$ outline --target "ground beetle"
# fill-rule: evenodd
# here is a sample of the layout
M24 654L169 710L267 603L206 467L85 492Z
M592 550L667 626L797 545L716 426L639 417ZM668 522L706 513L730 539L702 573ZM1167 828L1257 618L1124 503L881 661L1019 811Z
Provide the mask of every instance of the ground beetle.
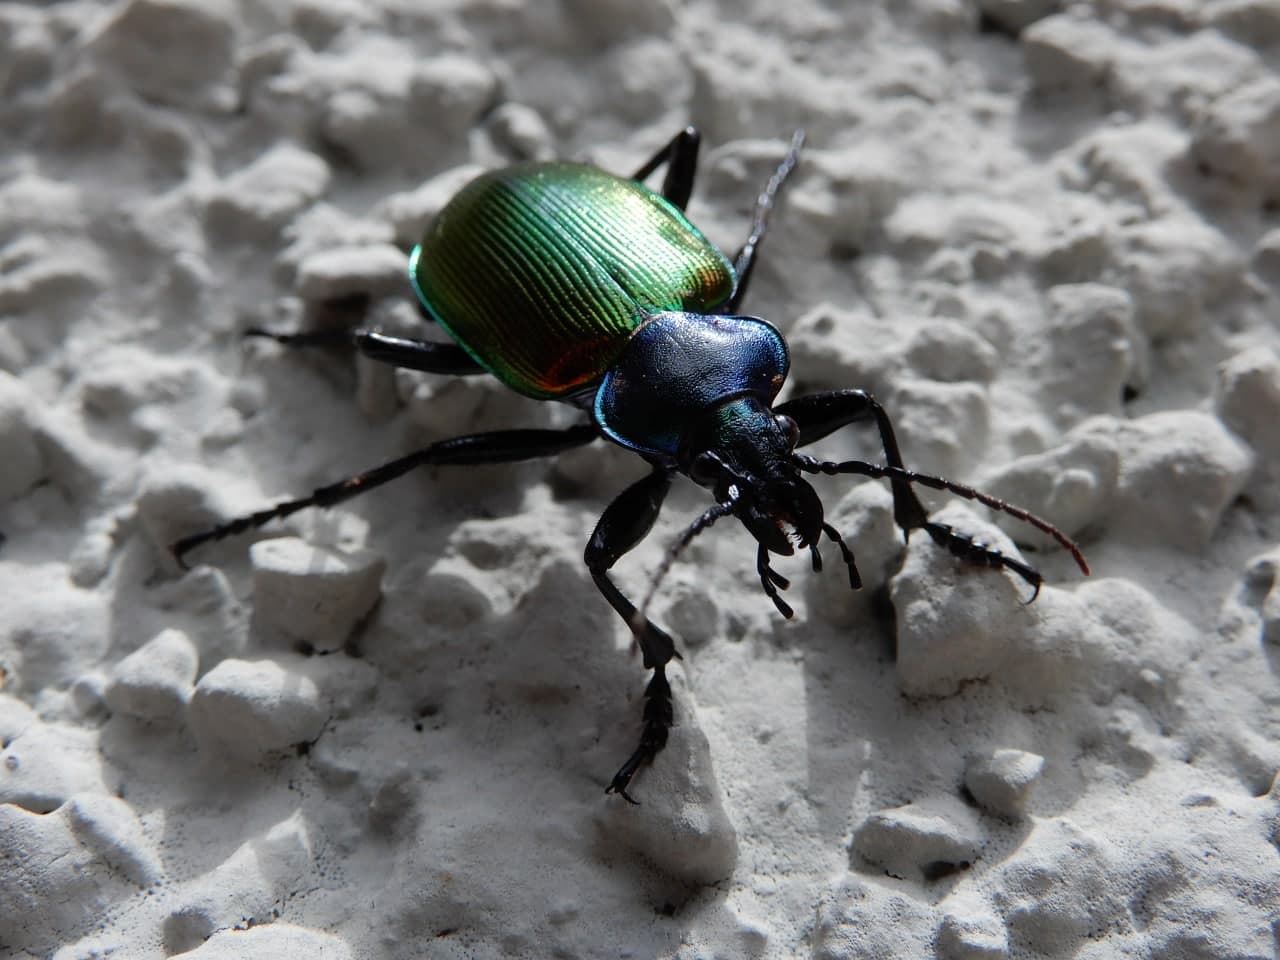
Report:
M905 469L888 415L871 395L856 388L815 394L772 405L789 371L788 347L777 329L762 319L738 315L777 194L796 165L804 134L799 131L756 202L749 236L731 262L683 214L693 186L700 134L687 127L626 180L585 164L531 162L482 174L446 205L410 256L410 278L427 316L445 328L456 344L400 339L364 328L347 335L364 355L400 367L450 375L492 374L516 391L536 399L564 401L589 413L589 421L563 430L529 429L484 433L445 440L297 499L217 526L172 545L178 559L198 544L239 533L309 506L329 507L424 465L488 464L551 456L603 437L640 454L653 470L621 493L602 515L585 549L585 561L599 590L632 630L652 677L646 689L641 741L606 789L625 798L633 775L664 747L674 715L665 666L677 653L672 640L621 592L608 575L612 566L650 531L676 473L711 491L717 502L688 527L651 582L650 594L680 548L717 519L734 514L758 541L756 568L764 590L785 617L793 611L778 594L789 582L769 566L770 554L793 555L795 545L810 550L814 569L819 568L818 540L824 535L840 549L853 587L861 586L853 555L824 516L823 503L802 474L851 474L890 480L896 521L906 535L919 528L953 554L985 566L1010 569L1038 591L1043 579L1035 569L928 517L911 484L946 490L1014 516L1053 536L1088 574L1080 549L1048 522L972 488ZM846 425L874 420L888 462L822 461L795 451ZM325 333L277 334L255 328L248 333L296 346L325 342ZM666 163L660 196L641 182Z

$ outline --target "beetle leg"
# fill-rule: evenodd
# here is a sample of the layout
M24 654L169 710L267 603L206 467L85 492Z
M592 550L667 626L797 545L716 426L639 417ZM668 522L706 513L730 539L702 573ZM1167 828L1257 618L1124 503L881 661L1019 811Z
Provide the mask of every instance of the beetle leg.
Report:
M672 481L672 471L656 465L652 472L627 488L611 503L598 522L585 550L584 559L598 589L631 629L641 650L644 667L655 672L646 690L642 733L639 745L615 775L605 792L617 793L630 802L635 802L627 792L627 787L638 768L649 762L665 747L673 716L670 688L665 676L665 663L679 657L671 637L647 618L638 618L635 606L615 585L607 573L613 565L645 537L655 522Z
M812 443L847 425L874 417L889 466L906 471L891 422L883 406L868 392L856 388L808 395L793 399L774 408L774 413L791 417L801 429L797 447ZM895 521L908 539L910 530L925 527L929 521L927 512L907 480L900 475L891 475Z
M735 256L734 262L737 284L723 311L728 314L736 313L745 295L755 264L755 259L758 248L765 235L775 200L782 187L796 166L805 138L804 130L795 130L788 151L757 198L749 236Z
M433 373L463 376L489 372L456 343L423 341L392 337L376 331L359 329L354 331L336 328L290 333L277 333L257 327L244 330L244 336L270 339L282 345L292 347L330 347L353 346L371 359L398 367Z
M852 474L878 478L900 479L907 483L918 483L933 489L949 492L1010 515L1027 523L1052 537L1071 554L1084 574L1088 575L1090 570L1079 546L1053 525L1023 509L966 485L894 466L888 466L856 460L840 462L823 461L801 454L793 454L793 463L805 471L830 475ZM1029 603L1037 596L1043 581L1042 575L1032 567L943 524L926 519L921 525L936 543L968 561L1012 570L1035 589Z
M501 431L463 436L441 441L370 470L314 490L309 496L277 504L273 507L240 517L175 542L170 549L180 566L185 566L182 556L197 546L260 527L274 519L286 517L309 506L330 507L389 482L418 467L430 465L473 465L512 462L552 456L571 448L589 443L600 435L595 424L581 424L561 430L532 429Z
M633 174L631 180L643 181L665 162L667 167L661 192L662 196L678 209L684 211L692 192L696 173L697 158L700 142L700 134L695 127L689 126L681 131Z
M397 367L447 375L465 376L488 373L463 347L455 343L424 341L391 337L376 331L356 330L351 335L357 349L368 358Z

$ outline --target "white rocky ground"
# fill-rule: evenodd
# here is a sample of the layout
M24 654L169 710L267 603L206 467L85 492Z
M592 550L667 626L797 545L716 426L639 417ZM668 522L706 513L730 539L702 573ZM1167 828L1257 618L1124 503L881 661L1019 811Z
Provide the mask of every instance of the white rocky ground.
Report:
M0 4L0 640L0 955L29 958L286 957L1266 958L1276 955L1280 907L1280 323L1280 4L1273 0L914 0L910 2L521 0L75 0L49 5ZM571 410L526 401L492 383L449 381L242 341L245 326L304 324L322 301L358 290L381 295L373 320L414 329L402 254L440 205L477 169L526 157L579 156L626 173L690 120L707 142L691 215L726 249L740 240L755 193L798 125L811 142L765 252L749 307L786 329L794 352L791 390L867 386L892 410L911 466L975 481L1060 523L1087 548L1092 580L1023 527L932 496L946 520L1020 550L1049 580L1035 605L1011 576L962 567L920 536L904 551L881 486L825 483L829 515L857 549L868 589L852 595L836 562L819 576L791 562L796 620L784 623L758 589L749 537L726 522L694 544L654 603L685 649L672 745L636 783L637 808L602 793L637 734L643 675L622 625L591 586L580 552L602 506L644 465L603 445L549 464L423 473L326 515L317 511L202 551L183 575L164 545L212 520L259 508L453 432L570 422ZM686 489L618 576L638 593L678 529L707 501ZM852 429L823 443L825 454L876 456L871 439Z

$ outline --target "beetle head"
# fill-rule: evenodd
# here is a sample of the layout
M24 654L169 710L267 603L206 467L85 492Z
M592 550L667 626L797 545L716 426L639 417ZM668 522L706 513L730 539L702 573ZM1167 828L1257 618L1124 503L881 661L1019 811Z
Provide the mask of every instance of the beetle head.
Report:
M824 508L816 492L798 471L791 458L799 433L796 423L786 415L776 415L761 398L749 395L733 398L714 407L689 433L681 453L681 469L695 482L713 491L718 502L734 505L732 511L766 550L781 555L793 555L795 546L814 547L823 531Z

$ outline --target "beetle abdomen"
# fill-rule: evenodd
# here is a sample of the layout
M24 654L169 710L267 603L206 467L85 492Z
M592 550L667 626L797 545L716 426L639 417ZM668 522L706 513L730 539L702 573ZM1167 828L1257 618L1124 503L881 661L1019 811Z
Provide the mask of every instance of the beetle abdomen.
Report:
M672 204L643 186L585 165L541 162L483 174L460 192L440 214L411 258L411 279L428 311L475 359L513 389L539 399L563 397L596 381L619 355L631 332L650 314L663 310L708 311L729 297L736 281L732 265Z

